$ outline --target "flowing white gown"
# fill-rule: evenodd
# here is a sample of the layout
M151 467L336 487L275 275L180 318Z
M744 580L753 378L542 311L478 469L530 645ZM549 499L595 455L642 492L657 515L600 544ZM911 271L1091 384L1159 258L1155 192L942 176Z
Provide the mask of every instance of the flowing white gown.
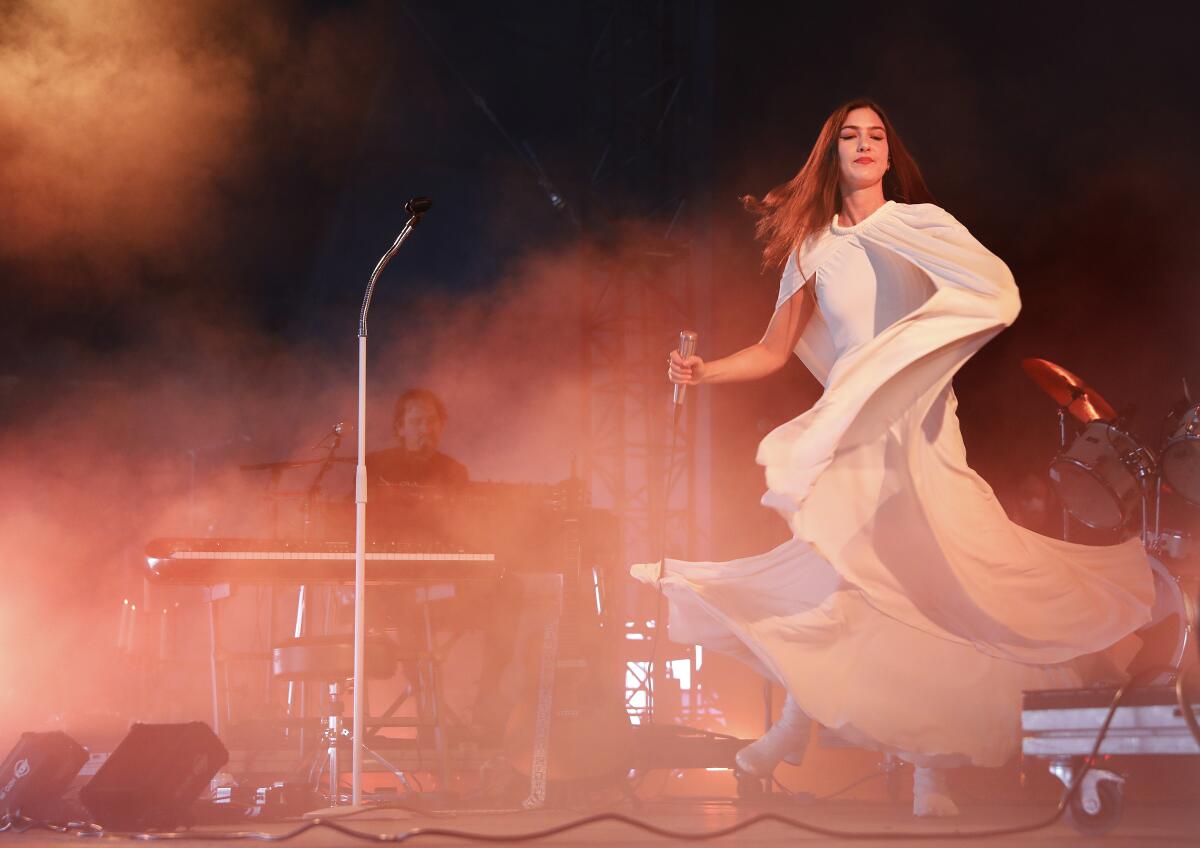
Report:
M1018 744L1021 691L1082 685L1100 668L1120 669L1120 658L1105 666L1095 660L1149 620L1154 591L1146 556L1136 540L1110 547L1085 547L1038 535L1010 522L989 486L967 464L950 383L954 374L975 351L1014 320L1021 304L1009 269L949 214L932 204L909 205L890 202L850 228L834 222L788 261L781 280L777 309L813 278L818 306L795 351L826 389L813 408L767 435L757 450L769 486L763 501L787 518L794 538L764 555L721 563L666 560L662 572L671 639L733 654L785 686L806 713L854 742L896 752L921 765L1000 765ZM652 584L660 577L657 564L634 565L633 576Z

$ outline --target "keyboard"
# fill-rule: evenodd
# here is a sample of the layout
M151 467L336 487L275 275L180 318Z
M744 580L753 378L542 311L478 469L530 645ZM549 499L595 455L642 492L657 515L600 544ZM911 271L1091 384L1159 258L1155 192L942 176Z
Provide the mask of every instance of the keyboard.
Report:
M157 538L147 544L145 554L150 579L170 583L212 585L220 583L274 583L353 582L355 575L355 550L352 541L304 542L273 539L205 538ZM371 583L396 583L414 580L461 580L495 578L504 572L496 553L448 549L428 542L410 545L401 542L369 543L366 553L366 580Z

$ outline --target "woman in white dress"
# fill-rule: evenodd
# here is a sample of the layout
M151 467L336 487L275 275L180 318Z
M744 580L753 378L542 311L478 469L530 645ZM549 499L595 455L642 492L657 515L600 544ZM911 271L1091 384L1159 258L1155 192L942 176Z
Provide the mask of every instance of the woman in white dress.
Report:
M784 686L788 693L782 717L763 738L739 752L739 767L755 775L768 775L781 759L802 756L811 717L850 740L899 755L915 764L914 815L956 815L941 769L965 764L999 766L1016 750L1022 691L1083 685L1100 677L1118 677L1129 657L1129 634L1149 620L1154 588L1145 556L1136 540L1112 547L1085 547L1042 536L1010 523L988 485L967 466L950 379L971 355L1016 318L1020 305L1011 272L952 216L930 202L917 167L879 106L863 99L843 105L828 118L803 168L793 179L749 205L758 215L767 263L784 265L777 305L761 341L722 359L670 356L669 377L674 383L698 385L760 378L781 368L794 351L825 387L814 407L768 434L757 450L769 488L762 501L787 518L794 538L764 555L723 563L676 562L633 566L634 576L662 587L670 603L670 637L733 654Z

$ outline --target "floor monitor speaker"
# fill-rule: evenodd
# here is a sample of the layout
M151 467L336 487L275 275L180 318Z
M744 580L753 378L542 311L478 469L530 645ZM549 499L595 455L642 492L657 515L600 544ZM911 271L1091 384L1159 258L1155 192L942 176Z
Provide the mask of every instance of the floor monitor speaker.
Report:
M23 733L15 746L0 766L0 816L9 816L19 813L35 818L42 818L38 810L56 802L88 759L88 752L74 740L61 731L35 733L29 732Z
M169 830L192 823L192 808L212 778L228 760L228 752L210 728L201 721L181 724L134 724L130 731L80 793L80 798L96 823L109 830Z

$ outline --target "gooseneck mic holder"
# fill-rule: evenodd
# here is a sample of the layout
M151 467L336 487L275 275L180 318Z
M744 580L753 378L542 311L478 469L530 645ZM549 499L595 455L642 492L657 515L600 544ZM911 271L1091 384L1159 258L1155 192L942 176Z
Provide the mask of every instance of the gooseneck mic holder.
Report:
M409 201L405 207L411 216L394 243L380 259L370 277L361 306L358 329L358 451L356 471L355 574L353 700L352 804L359 805L362 801L362 770L365 678L364 669L365 622L365 536L367 495L366 454L366 383L367 318L374 289L384 269L432 205L430 198L418 197ZM332 803L337 806L339 799L336 792Z

